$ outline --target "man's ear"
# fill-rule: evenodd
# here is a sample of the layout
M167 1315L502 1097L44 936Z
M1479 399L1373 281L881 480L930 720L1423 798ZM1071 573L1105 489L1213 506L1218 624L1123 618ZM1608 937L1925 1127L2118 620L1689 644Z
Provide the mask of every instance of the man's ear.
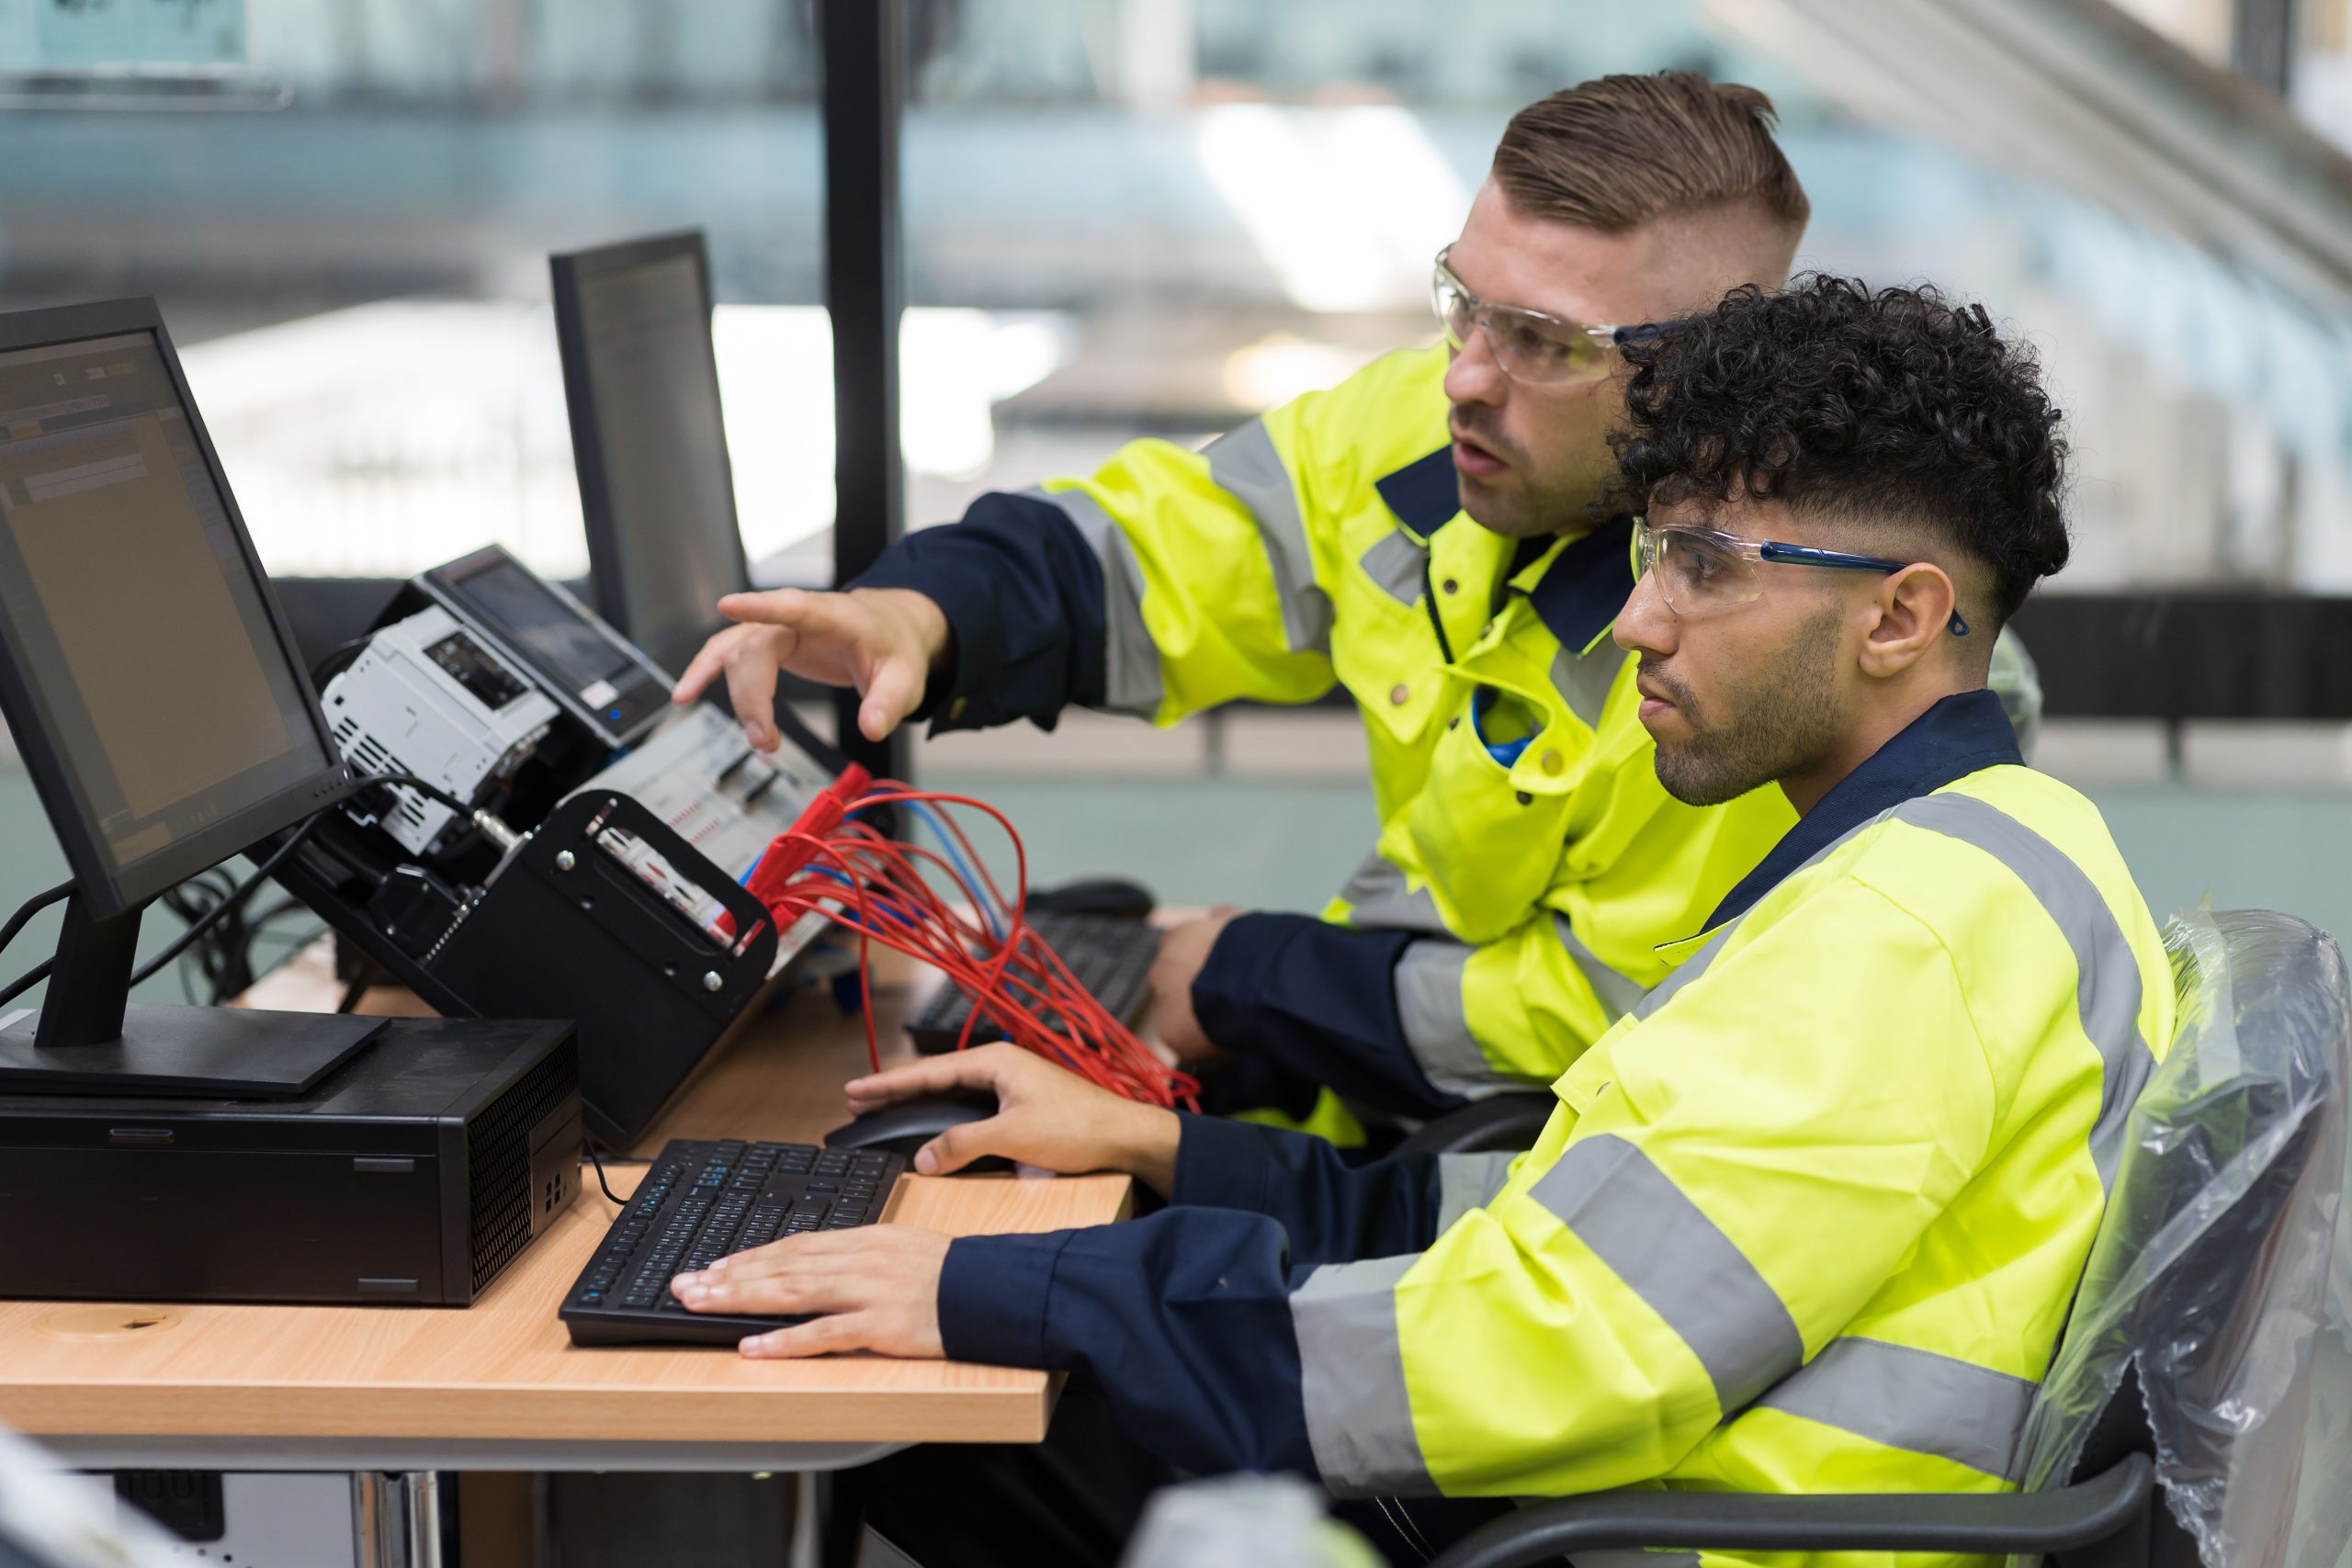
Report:
M1888 575L1881 583L1872 605L1876 618L1865 636L1860 656L1863 673L1877 678L1891 678L1912 667L1944 637L1957 604L1956 588L1943 570L1930 563L1916 562Z

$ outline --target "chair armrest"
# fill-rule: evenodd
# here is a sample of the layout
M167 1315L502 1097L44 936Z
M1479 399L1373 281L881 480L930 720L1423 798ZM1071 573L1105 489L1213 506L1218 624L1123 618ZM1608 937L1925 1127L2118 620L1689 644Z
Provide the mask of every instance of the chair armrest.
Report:
M1532 1147L1551 1113L1559 1106L1558 1099L1549 1091L1516 1091L1495 1094L1433 1119L1399 1142L1391 1154L1432 1155L1502 1151L1518 1152Z
M2033 1494L1790 1495L1625 1489L1533 1505L1483 1527L1436 1558L1430 1568L1513 1568L1556 1561L1563 1553L1605 1547L1810 1551L1937 1552L1960 1554L2047 1553L2097 1542L2130 1528L2147 1507L2154 1473L2149 1458L2134 1453L2097 1477L2063 1489Z

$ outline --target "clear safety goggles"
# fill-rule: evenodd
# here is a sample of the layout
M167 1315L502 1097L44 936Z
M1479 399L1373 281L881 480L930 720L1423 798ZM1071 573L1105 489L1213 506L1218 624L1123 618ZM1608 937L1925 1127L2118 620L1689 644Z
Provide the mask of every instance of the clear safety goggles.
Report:
M1448 266L1449 246L1436 256L1432 271L1431 301L1450 347L1460 351L1475 331L1483 333L1498 364L1512 380L1529 384L1554 385L1600 379L1613 372L1618 362L1613 348L1631 338L1656 332L1657 328L1581 324L1523 308L1483 300L1470 292Z
M1778 565L1887 573L1900 570L1913 563L1769 540L1751 540L1713 530L1693 527L1654 527L1645 516L1635 518L1633 537L1634 568L1637 577L1653 576L1668 608L1681 618L1699 618L1758 598L1764 591L1763 565ZM1955 607L1948 626L1955 637L1968 635L1969 626Z

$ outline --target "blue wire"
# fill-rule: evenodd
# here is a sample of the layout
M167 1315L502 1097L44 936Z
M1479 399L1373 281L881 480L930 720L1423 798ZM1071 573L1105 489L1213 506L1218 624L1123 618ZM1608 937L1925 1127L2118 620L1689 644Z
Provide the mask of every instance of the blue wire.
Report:
M854 880L834 867L812 863L807 869L811 872L827 876L847 886L855 886ZM867 898L889 911L898 919L913 924L911 918L895 903L877 897L869 891ZM750 881L765 857L765 851L738 880L740 885L748 887ZM838 915L834 918L842 924L853 924Z
M910 924L915 923L906 911L893 902L876 896L869 890L866 895L867 900L890 913L894 918ZM854 888L855 884L851 877L832 867L812 865L807 869Z
M904 802L930 828L964 886L968 897L986 921L992 934L1001 942L1005 939L1005 931L994 909L981 892L981 883L959 852L955 840L939 817L923 801Z

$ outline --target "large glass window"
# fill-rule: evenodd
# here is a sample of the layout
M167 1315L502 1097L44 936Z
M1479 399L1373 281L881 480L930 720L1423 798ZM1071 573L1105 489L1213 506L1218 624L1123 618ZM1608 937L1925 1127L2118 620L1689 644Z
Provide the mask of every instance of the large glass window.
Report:
M497 540L548 573L577 576L586 562L547 283L547 253L688 226L709 231L747 539L763 555L826 526L831 512L830 367L819 301L819 175L814 54L807 0L743 0L536 5L521 0L248 0L249 63L291 94L283 110L18 114L0 119L0 305L17 306L130 293L157 295L259 548L277 573L401 575Z
M1816 47L1849 0L1598 6L1555 0L908 0L912 102L904 133L910 314L902 360L911 523L946 520L982 490L1083 468L1135 433L1198 438L1399 345L1430 340L1419 286L1428 256L1453 232L1508 113L1545 91L1600 72L1687 64L1771 92L1818 213L1801 261L1890 282L1929 276L1984 300L2041 344L2075 424L2081 547L2069 587L2227 579L2332 589L2352 584L2352 332L2341 310L2200 242L2196 217L2120 201L2053 135L2046 157L2026 159L1969 130L2002 118L1971 100L1960 62L1939 121L1866 55ZM720 361L746 544L769 576L821 577L831 508L830 375L820 296L820 160L809 0L249 0L251 64L292 93L279 112L17 114L0 121L0 305L147 291L161 296L258 541L279 572L401 573L494 538L559 575L584 563L545 282L545 253L683 225L709 231L716 262ZM2304 5L2292 96L2307 124L2352 139L2345 0ZM2218 0L2130 0L2129 11L2202 60L2227 61L2231 7Z
M987 460L964 469L915 464L913 522L944 520L980 491L1084 468L1134 433L1199 438L1397 346L1430 341L1423 289L1428 257L1454 232L1508 114L1542 93L1596 73L1683 65L1753 83L1772 94L1817 213L1799 263L1890 283L1931 278L1975 299L2039 344L2074 423L2079 546L2069 590L2223 579L2328 589L2351 585L2352 325L2238 258L2219 261L2192 243L2198 213L2109 201L2089 159L2023 156L1904 106L1902 85L1867 57L1815 45L1850 6L1804 3L1758 8L1675 0L1638 7L1474 0L1438 8L1407 0L967 0L922 7L929 22L905 147L914 297L937 303L1053 311L1054 365L1042 379L996 404ZM2202 57L2227 63L2229 7L2216 0L2133 0L2145 20ZM2307 114L2332 113L2324 77L2342 5L2309 9ZM1972 107L1963 81L1949 101L1960 124Z

